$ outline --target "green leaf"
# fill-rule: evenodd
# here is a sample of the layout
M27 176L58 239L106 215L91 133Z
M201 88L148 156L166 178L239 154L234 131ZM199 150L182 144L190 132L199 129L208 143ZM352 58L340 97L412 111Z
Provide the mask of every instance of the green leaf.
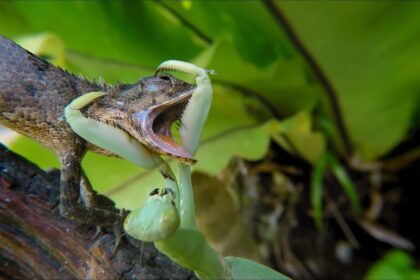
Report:
M122 182L130 179L136 174L143 169L132 163L126 160L114 157L109 157L88 152L83 159L82 164L84 170L87 175L95 189L100 192L103 193L118 186ZM147 195L150 192L146 191Z
M151 67L144 67L122 63L118 63L118 61L108 60L95 57L75 52L67 52L67 64L70 71L74 73L83 73L84 77L90 80L96 80L99 78L103 78L108 83L112 84L118 82L134 82L143 77L154 75L154 69Z
M186 29L181 28L180 22L155 3L148 1L126 1L122 2L92 1L67 1L63 2L45 1L18 1L14 2L3 2L0 6L0 16L2 20L0 27L0 33L10 37L23 34L43 32L47 30L56 34L62 38L67 48L88 55L111 59L122 62L139 64L155 68L160 62L173 57L183 60L187 60L196 55L204 45L197 37Z
M393 250L388 252L384 257L371 267L365 276L365 279L370 280L380 280L403 279L420 279L420 270L415 267L414 262L410 255L403 251Z
M258 104L256 104L252 98L244 96L239 92L229 88L218 85L214 85L214 96L208 119L205 126L196 157L199 162L193 168L193 170L198 170L215 176L221 169L225 167L232 156L237 156L252 160L257 160L262 158L266 153L268 149L270 138L270 129L269 125L260 123L249 111L260 110Z
M272 121L271 131L272 137L274 141L291 154L296 154L301 156L310 163L315 164L326 150L326 143L324 135L321 133L312 131L312 120L310 115L306 112L299 112L291 117L280 121Z
M222 168L226 167L231 157L236 156L250 160L257 160L262 158L267 152L270 141L270 127L269 123L252 127L237 127L226 134L222 133L218 136L209 139L201 144L197 153L198 162L192 169L205 172L211 175L217 175Z
M261 1L243 1L239 3L234 1L225 1L222 5L215 1L191 1L187 7L178 1L162 1L164 5L184 19L197 29L199 33L204 34L209 44L219 38L228 36L232 39L234 46L242 60L256 65L259 67L264 67L271 64L279 58L289 58L293 56L295 52L281 30L276 25L275 21L270 17Z
M16 153L28 159L44 169L53 168L59 168L60 164L56 155L52 151L31 139L27 137L20 135L16 135L10 143L7 143L8 147Z
M238 91L232 89L227 87L218 85L217 84L213 86L213 100L201 140L202 141L221 134L226 134L227 131L230 131L238 127L250 126L258 124L259 120L254 116L252 115L252 111L260 111L259 104L255 104L255 102L252 98L245 96Z
M16 42L24 48L28 50L33 53L46 59L51 63L62 68L65 68L65 52L64 45L62 41L59 37L54 34L46 32L47 33L42 33L33 35L25 36L20 37Z
M254 92L265 100L265 105L270 107L278 115L289 115L301 110L310 110L316 103L321 92L318 83L309 75L305 65L286 37L282 29L278 27L275 21L270 15L261 1L246 1L239 4L231 1L224 2L223 5L209 1L195 1L185 6L182 2L170 1L161 1L163 6L187 22L196 30L196 34L201 34L212 45L193 62L201 66L216 70L220 75L213 77L216 82L238 85Z
M349 1L345 2L325 1L310 1L302 2L283 1L275 3L282 9L306 47L315 58L336 90L346 127L349 131L352 143L366 159L374 159L388 152L404 138L414 119L415 109L419 107L420 97L418 72L420 74L420 51L420 38L418 34L420 19L417 12L420 7L420 2Z
M130 177L125 180L120 180L119 184L108 190L104 194L108 196L116 203L116 207L121 208L132 210L137 208L143 204L149 196L150 192L156 188L163 187L164 183L162 176L157 169L149 170L142 169L138 169L138 171ZM177 171L176 164L172 163L171 166L172 170L177 174L176 169Z
M361 212L361 207L359 198L357 190L343 166L340 163L331 153L325 151L318 159L316 163L312 172L311 179L311 200L315 222L318 227L322 227L322 215L323 211L322 207L323 189L324 184L323 183L324 175L327 170L331 170L349 199L353 210L356 215L359 215Z
M329 153L328 156L328 164L332 172L335 176L349 199L354 212L358 216L361 212L361 207L359 197L357 190L355 186L351 180L345 169L337 159L333 155Z
M254 92L265 100L265 107L269 104L276 114L289 115L301 110L308 110L312 109L318 100L320 92L318 85L313 83L308 78L304 68L297 59L293 60L280 58L271 62L268 66L261 68L254 64L246 61L241 58L237 50L229 39L224 38L217 41L197 57L193 62L203 67L216 70L219 74L214 76L213 81L229 85L238 85Z

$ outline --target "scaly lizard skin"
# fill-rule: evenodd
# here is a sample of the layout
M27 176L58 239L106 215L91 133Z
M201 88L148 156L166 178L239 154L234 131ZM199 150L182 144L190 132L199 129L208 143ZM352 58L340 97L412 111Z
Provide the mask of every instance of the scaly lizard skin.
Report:
M113 87L105 84L96 84L75 76L50 64L25 50L7 38L0 36L0 123L45 145L58 155L61 165L60 211L63 216L81 223L99 225L115 224L120 218L118 213L108 210L111 202L106 198L95 195L82 171L80 161L88 149L108 156L112 154L87 142L74 133L64 118L64 109L72 100L85 93L99 91L108 93L85 108L82 112L88 117L112 125L126 132L149 149L160 154L172 156L190 163L194 161L172 138L170 132L170 125L178 119L188 99L179 100L180 93L192 92L193 86L167 75L145 78L134 84L120 84Z

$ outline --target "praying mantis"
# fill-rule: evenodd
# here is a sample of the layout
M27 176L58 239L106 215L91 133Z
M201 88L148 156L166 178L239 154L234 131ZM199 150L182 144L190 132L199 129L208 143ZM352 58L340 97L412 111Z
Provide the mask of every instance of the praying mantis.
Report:
M183 267L193 270L199 279L289 279L289 278L265 266L246 259L235 257L223 257L212 248L197 227L195 220L195 214L190 165L187 159L194 156L198 148L201 134L211 105L213 92L209 75L213 72L184 61L170 60L162 63L157 68L156 75L169 74L182 74L193 81L195 88L190 96L180 119L181 124L179 131L182 147L177 150L182 150L183 160L178 157L179 171L178 181L168 163L161 158L159 154L147 148L145 144L134 140L125 132L115 127L99 121L87 118L82 114L81 110L99 98L105 96L106 92L93 92L87 93L73 100L65 109L65 116L72 129L80 136L93 144L110 151L145 168L158 168L164 179L164 187L151 192L146 202L140 207L129 214L124 223L124 229L130 236L141 241L153 242L158 250ZM142 124L146 125L149 111L139 114ZM175 145L164 137L160 137L168 145Z

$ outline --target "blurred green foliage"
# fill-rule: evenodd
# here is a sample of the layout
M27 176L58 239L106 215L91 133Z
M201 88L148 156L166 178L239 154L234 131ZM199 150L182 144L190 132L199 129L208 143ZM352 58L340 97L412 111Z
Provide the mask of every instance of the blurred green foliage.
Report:
M322 225L323 176L328 169L336 176L356 211L360 208L354 186L346 172L337 159L352 156L345 153L343 147L345 140L337 127L331 101L308 63L286 35L285 31L262 1L88 1L70 1L0 1L0 33L19 42L27 48L35 46L55 63L77 74L81 73L90 80L102 76L108 83L123 82L134 82L142 77L154 74L154 70L163 60L176 59L194 62L200 66L216 70L218 74L212 77L214 82L214 101L197 156L198 162L193 168L214 176L226 167L232 155L251 160L259 160L266 155L271 140L282 148L314 165L312 180L312 201L317 225ZM308 51L312 54L334 89L339 103L338 112L344 120L344 127L355 152L361 155L364 160L376 160L385 155L403 141L410 130L419 127L420 113L420 36L419 2L361 1L276 1L275 6L281 10ZM139 206L151 189L162 183L159 174L153 170L144 170L126 161L88 153L83 162L84 168L96 189L107 194L117 202L117 206L131 209ZM394 251L387 255L368 272L366 279L419 279L420 275L408 255L400 251ZM20 137L10 144L11 148L45 168L60 167L54 154L30 139ZM47 43L39 41L43 33L52 36Z
M366 280L381 280L402 279L409 280L420 279L420 270L414 266L414 262L410 255L402 251L398 250L392 250L386 254L383 258L370 268L365 277Z
M343 117L353 145L367 159L374 159L389 151L405 137L408 129L413 126L415 110L420 106L420 81L418 73L420 72L420 38L417 34L420 26L420 21L418 16L419 2L356 1L305 1L298 4L291 2L279 2L302 40L309 48L326 73L338 94Z
M90 79L102 77L108 82L134 82L140 77L153 75L155 67L161 62L170 59L187 60L215 70L220 74L213 77L215 91L214 102L197 157L199 162L194 168L212 175L217 174L234 155L255 161L265 156L271 139L288 151L301 157L312 164L318 161L327 147L340 157L347 156L343 151L343 135L337 132L330 100L313 71L264 4L259 1L213 1L11 1L0 3L0 33L15 40L22 40L22 36L50 32L63 41L65 67ZM405 139L408 131L419 125L414 115L420 100L420 55L419 18L417 13L420 2L382 2L280 1L275 3L290 21L298 36L326 74L337 95L340 113L354 150L367 160L374 160L384 155ZM97 190L110 194L120 207L133 208L140 204L139 196L158 182L155 172L141 169L125 161L88 154L83 163L87 173ZM57 166L54 156L31 141L21 138L11 146L44 167Z

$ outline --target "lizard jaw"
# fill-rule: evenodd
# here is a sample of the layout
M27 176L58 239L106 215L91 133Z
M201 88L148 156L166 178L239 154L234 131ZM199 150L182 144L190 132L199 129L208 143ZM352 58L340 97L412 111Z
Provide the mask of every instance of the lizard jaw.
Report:
M148 148L160 154L172 157L186 164L193 164L197 162L190 153L180 144L175 141L170 131L170 128L173 123L180 120L185 109L192 94L189 92L170 102L156 106L144 111L135 114L135 119L139 122L141 130L143 134L143 140L148 143L145 143Z

